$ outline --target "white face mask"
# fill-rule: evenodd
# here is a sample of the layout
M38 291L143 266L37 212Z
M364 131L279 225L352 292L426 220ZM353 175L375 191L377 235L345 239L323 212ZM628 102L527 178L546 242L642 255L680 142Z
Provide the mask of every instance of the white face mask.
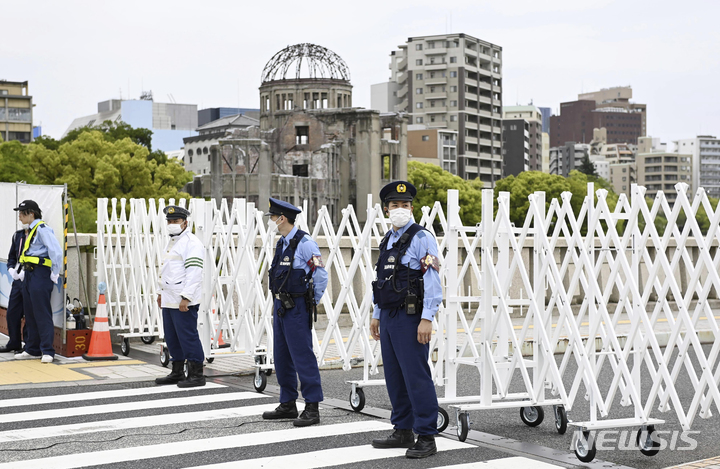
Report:
M182 233L183 229L181 224L168 224L167 228L170 236L176 236Z
M278 227L276 221L272 220L273 219L268 219L267 228L268 226L268 232L270 233L274 233L276 232Z
M30 229L30 225L28 224L22 224L22 229L26 230Z
M401 208L397 208L389 211L389 217L391 222L394 226L398 228L402 228L408 224L411 220L414 221L412 211L409 209Z

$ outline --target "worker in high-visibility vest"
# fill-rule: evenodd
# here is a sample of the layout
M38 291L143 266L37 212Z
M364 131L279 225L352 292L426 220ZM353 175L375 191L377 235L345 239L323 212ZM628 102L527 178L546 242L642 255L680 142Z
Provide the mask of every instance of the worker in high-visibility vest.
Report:
M37 203L32 200L25 200L14 210L19 212L20 223L28 226L29 231L19 259L23 277L22 285L23 303L28 334L23 353L15 355L15 359L41 359L42 363L52 363L55 353L53 346L54 330L51 303L51 294L59 279L60 267L63 261L63 253L52 229L42 219L42 213Z

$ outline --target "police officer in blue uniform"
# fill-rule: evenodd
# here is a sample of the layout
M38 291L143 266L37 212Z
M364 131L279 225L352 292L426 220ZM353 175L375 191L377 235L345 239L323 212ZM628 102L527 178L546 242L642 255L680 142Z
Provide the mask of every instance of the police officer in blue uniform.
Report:
M374 448L407 448L406 458L425 458L437 452L434 436L437 432L438 401L428 361L433 319L442 301L437 242L431 233L413 221L412 202L417 191L413 185L405 181L397 181L386 185L380 192L385 211L393 226L380 243L380 255L376 265L377 279L373 282L374 312L370 327L373 338L381 341L385 380L392 407L391 421L395 430L390 437L372 440ZM412 431L418 434L417 442Z
M51 294L59 279L59 273L63 260L63 253L52 229L42 219L42 213L37 203L32 200L24 200L14 210L19 212L19 218L22 224L28 226L29 230L19 260L22 267L22 288L23 306L28 332L24 352L15 355L15 359L41 359L42 363L52 363L55 353L53 346L54 330L51 303Z
M280 389L280 404L275 410L263 413L263 419L295 419L293 425L301 427L320 423L318 404L323 398L320 375L312 342L312 323L316 316L316 305L324 294L327 284L327 273L324 267L318 245L308 234L294 226L297 216L302 210L286 202L270 197L269 221L268 226L271 232L277 230L282 236L277 244L269 273L270 289L274 297L273 336L275 370ZM305 401L305 409L299 417L296 403L298 376L300 381L302 394Z
M13 280L6 313L9 340L5 346L0 348L0 353L17 352L22 352L22 340L27 341L27 329L24 327L21 333L21 323L24 316L22 294L22 281L24 277L19 260L27 234L29 227L23 227L23 229L16 231L13 236L7 262L8 270Z

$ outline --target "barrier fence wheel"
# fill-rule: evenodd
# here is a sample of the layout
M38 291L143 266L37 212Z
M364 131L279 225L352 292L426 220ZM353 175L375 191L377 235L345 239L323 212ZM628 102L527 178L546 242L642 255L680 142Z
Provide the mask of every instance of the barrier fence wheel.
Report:
M263 392L266 387L267 383L267 376L259 370L258 370L255 375L254 382L253 382L255 390L260 393Z
M351 408L356 412L360 412L364 408L365 404L365 397L364 392L362 388L356 388L355 392L351 391L349 401Z
M121 343L121 352L124 356L128 356L130 352L130 347L129 340L128 338L124 338Z
M555 421L555 425L557 432L561 435L565 434L567 429L568 421L566 412L563 405L559 405L554 406Z
M532 406L528 407L520 407L520 417L523 422L530 427L534 427L539 425L544 419L544 411L542 407L536 406Z
M438 408L437 428L438 432L443 432L447 428L449 421L449 416L446 410L441 407Z
M457 434L459 441L464 442L467 438L469 431L469 414L466 412L460 412L458 416Z
M141 338L142 342L148 345L152 344L155 340L155 336L142 336Z
M575 445L574 451L577 458L582 462L591 462L595 458L596 452L596 448L594 438L591 438L591 435L589 431L578 432L578 431L575 438Z
M656 432L653 425L647 425L649 426L644 426L637 432L636 443L642 454L649 456L655 456L660 450L660 443L657 439Z
M163 346L161 346L160 355L160 362L163 367L167 367L169 363L170 359L170 357L167 348Z
M207 363L213 363L215 358L213 357L207 357L206 359Z

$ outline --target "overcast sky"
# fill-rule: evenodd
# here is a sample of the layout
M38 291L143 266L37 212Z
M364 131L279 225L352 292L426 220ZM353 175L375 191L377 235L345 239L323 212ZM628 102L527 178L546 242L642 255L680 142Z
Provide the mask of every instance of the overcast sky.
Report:
M370 107L370 85L388 80L389 53L412 36L462 32L499 45L503 48L503 104L529 103L557 110L561 102L576 100L579 92L621 85L633 86L633 101L648 105L648 133L667 142L703 134L720 135L720 0L547 0L365 1L126 1L44 1L22 2L3 0L2 5L3 29L0 40L0 79L28 82L35 107L35 125L42 124L44 134L59 138L75 117L96 113L97 102L113 98L138 98L142 90L152 90L156 102L169 102L171 94L177 103L197 104L199 109L211 107L259 107L258 87L263 66L275 53L288 45L305 42L323 45L343 57L351 71L355 106Z

